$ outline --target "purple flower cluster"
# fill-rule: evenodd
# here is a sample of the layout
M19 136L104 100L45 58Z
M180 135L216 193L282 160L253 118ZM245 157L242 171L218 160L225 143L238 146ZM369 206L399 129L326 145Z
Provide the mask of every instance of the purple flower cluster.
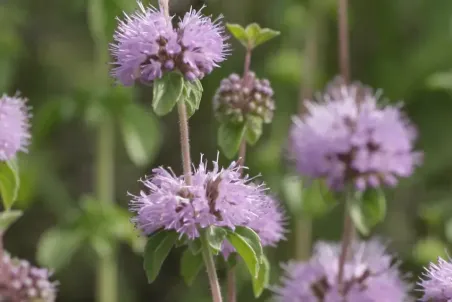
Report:
M352 245L350 257L346 261L344 268L344 281L340 288L337 281L338 275L338 266L340 250L340 245L332 243L320 242L316 244L313 257L308 262L302 263L290 263L284 267L286 274L282 281L283 285L275 289L277 301L284 302L364 302L403 302L409 299L408 291L410 287L402 278L397 266L393 265L393 258L386 253L385 247L377 239L366 242L356 242Z
M275 103L273 99L273 93L270 83L267 79L257 79L254 72L250 72L245 80L236 74L232 74L227 78L223 79L220 86L217 91L214 98L214 109L219 120L228 122L239 123L243 123L248 115L252 115L260 117L266 123L270 123L273 118L273 113L275 109Z
M56 282L48 281L51 275L48 270L31 266L29 262L24 260L13 259L8 255L4 255L0 267L0 301L7 301L28 302L33 301L52 302L56 300Z
M264 193L266 189L263 184L255 185L247 176L241 177L241 167L234 162L226 169L219 167L218 162L213 162L213 170L208 170L206 162L202 162L202 158L198 168L192 174L192 185L186 185L183 176L178 177L171 171L161 167L153 170L153 175L142 182L147 187L147 191L142 191L139 196L134 196L130 206L131 210L137 213L133 220L138 228L148 235L161 229L174 230L181 234L193 239L199 236L199 229L214 226L227 227L233 229L237 226L246 226L257 219L261 219L263 215L274 215L277 222L282 213L276 207L272 208L272 204ZM282 236L277 234L278 229L267 230L263 222L254 222L256 229L261 230L261 234L269 243Z
M205 17L198 11L192 9L186 13L183 19L179 21L177 29L173 28L171 20L167 20L163 12L152 8L146 8L139 2L140 10L130 16L125 15L125 20L120 20L119 25L114 35L114 41L110 48L114 59L112 75L124 85L131 86L137 79L144 83L150 83L154 80L163 76L164 72L176 70L180 72L189 80L201 79L212 71L220 62L224 61L228 51L224 29L219 20L212 21L210 17Z
M307 114L301 118L295 117L290 132L290 152L300 173L313 178L326 178L331 188L341 190L346 183L354 183L357 189L363 190L367 187L378 187L383 183L389 185L395 185L398 181L398 177L406 177L412 174L415 166L419 164L422 158L421 153L413 151L413 145L417 135L415 129L398 107L393 106L379 107L377 103L379 98L372 90L357 83L347 86L336 82L329 86L324 96L317 102L309 101L305 103Z
M0 98L0 161L6 161L12 158L20 151L28 151L26 149L30 139L29 126L29 119L30 117L29 110L26 105L26 99L17 96L11 97L4 95Z
M452 302L452 263L445 260L439 257L437 264L431 263L427 269L424 275L426 279L420 281L419 284L422 288L424 294L421 301L444 302Z

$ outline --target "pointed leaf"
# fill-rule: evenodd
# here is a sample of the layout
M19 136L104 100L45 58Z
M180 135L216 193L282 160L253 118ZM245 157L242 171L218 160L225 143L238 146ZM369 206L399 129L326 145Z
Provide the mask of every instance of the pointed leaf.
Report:
M228 240L231 244L236 250L237 254L239 254L244 261L250 273L253 278L257 278L259 271L260 264L262 255L262 247L254 249L253 247L261 244L255 242L254 236L247 238L233 231L229 231L227 237Z
M202 249L202 244L199 238L194 240L189 240L188 242L188 246L191 252L191 253L196 255L201 253Z
M19 173L19 169L16 161L17 160L13 159L8 161L0 162L0 191L3 203L4 209L9 210L16 200L20 185Z
M240 43L246 47L247 47L247 35L244 28L240 25L239 24L235 24L227 23L226 25L228 29L231 33Z
M220 227L219 227L212 226L207 229L207 239L211 248L213 253L217 256L220 251L224 240L227 234L226 230Z
M246 138L247 142L251 145L255 145L262 135L263 131L263 121L261 117L255 116L251 116L251 115L247 117L246 130Z
M183 96L186 103L187 113L190 118L199 108L202 97L203 89L201 82L198 80L196 80L192 82L188 81L185 81Z
M120 121L122 136L127 153L134 164L141 167L149 164L156 156L161 144L161 135L159 122L156 117L137 104L130 104L125 107L123 112L120 116Z
M256 47L276 37L280 35L280 32L266 28L262 29L261 30L255 41L254 46L255 47Z
M222 123L218 130L218 144L226 157L230 159L234 158L238 151L241 143L245 135L246 129L245 124Z
M259 236L255 231L248 227L237 226L234 232L237 234L241 235L251 246L256 253L257 257L260 258L264 255L263 250L261 243L261 241Z
M332 191L328 190L327 186L323 180L305 180L303 190L302 208L302 212L313 217L320 217L324 215L330 211L337 203L336 199Z
M171 72L164 75L161 79L157 79L154 81L152 106L156 114L162 116L170 113L180 98L181 98L184 86L184 80L181 74L173 72Z
M182 255L181 264L180 271L181 269L181 275L188 286L191 286L199 273L201 269L204 265L202 254L199 253L195 255L188 249L186 249Z
M152 283L157 277L160 271L162 265L164 261L167 257L170 251L176 242L178 238L178 234L173 231L160 231L149 237L145 248L144 255L144 267L149 283Z
M247 26L245 30L247 37L247 38L251 46L254 47L256 46L256 41L259 36L261 29L258 23L252 23Z
M252 278L253 290L255 297L256 298L260 297L264 289L268 286L270 277L270 264L266 256L264 255L261 259L261 260L258 277L256 278Z
M4 233L14 222L22 216L23 212L19 210L11 210L9 211L1 212L0 215L0 233Z
M386 200L383 191L379 189L369 189L363 194L357 194L354 199L351 203L350 208L350 214L353 221L358 230L364 235L368 235L373 227L379 223L384 220L386 213Z

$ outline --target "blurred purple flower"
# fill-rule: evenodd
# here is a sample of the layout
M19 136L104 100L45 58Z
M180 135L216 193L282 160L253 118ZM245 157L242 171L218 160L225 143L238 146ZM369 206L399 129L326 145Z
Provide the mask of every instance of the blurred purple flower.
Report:
M375 302L403 302L409 299L410 286L403 280L397 266L393 264L392 257L386 253L385 247L377 239L366 242L354 242L344 268L344 280L342 289L337 285L338 266L340 250L340 244L321 242L316 244L312 258L306 263L290 263L284 266L286 273L282 280L282 286L275 288L277 301L284 302Z
M164 72L178 70L184 74L187 79L193 80L211 72L218 63L224 60L227 50L223 29L219 22L212 22L209 17L204 17L198 12L191 10L179 24L179 29L175 30L171 24L171 20L167 20L163 12L152 7L146 8L139 2L140 10L129 16L125 14L124 20L119 20L119 24L114 36L114 42L109 46L114 59L112 75L125 86L133 85L136 79L144 83L149 83L163 76Z
M0 298L7 299L4 301L22 301L26 302L31 301L54 302L56 299L56 282L49 281L51 274L48 270L31 266L29 262L25 260L12 259L9 255L4 255L0 267Z
M398 182L398 177L407 177L412 174L416 165L420 164L422 157L422 153L413 151L413 145L417 135L415 129L397 106L377 107L379 97L373 93L371 89L358 83L347 86L340 84L334 83L329 85L326 94L317 102L309 101L305 103L307 114L301 118L295 117L290 132L290 152L300 173L313 178L324 177L332 188L340 191L348 181L354 183L357 189L363 190L367 187L379 187L382 183L393 186Z
M424 294L421 301L444 302L452 302L452 263L445 260L441 258L438 258L438 264L431 263L424 274L425 278L418 283L422 288L421 290Z
M142 182L147 187L147 191L142 191L140 195L133 198L130 205L130 209L138 214L133 220L138 228L148 235L161 229L174 230L181 234L193 239L199 236L199 229L213 225L233 229L237 226L245 226L257 217L261 212L257 210L255 205L266 198L264 185L255 185L250 183L251 179L247 177L241 177L240 166L234 162L226 169L218 167L218 162L214 161L212 171L207 170L207 162L202 162L202 158L198 169L194 171L192 179L193 185L186 185L183 176L178 177L170 170L161 167L153 170L153 175Z
M26 152L30 139L29 126L30 128L29 120L30 116L28 107L26 105L27 100L18 96L10 97L4 94L0 99L0 161L6 161L12 158L20 151Z

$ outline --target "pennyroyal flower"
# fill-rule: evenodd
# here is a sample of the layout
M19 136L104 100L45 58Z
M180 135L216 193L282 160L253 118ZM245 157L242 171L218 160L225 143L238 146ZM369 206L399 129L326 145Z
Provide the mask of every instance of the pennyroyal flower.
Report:
M421 153L413 151L413 146L417 135L414 127L401 111L399 106L378 106L379 97L372 90L357 83L347 86L338 82L329 85L326 93L318 102L306 101L307 114L301 118L295 117L290 132L290 155L293 159L299 172L306 176L314 178L326 178L330 186L339 191L348 183L354 184L358 190L363 190L367 187L377 187L382 184L395 185L400 177L407 177L411 175L415 167L421 160Z
M139 196L134 196L130 204L130 210L137 213L133 220L137 227L144 233L148 235L162 229L177 231L181 236L185 235L191 239L198 238L200 229L210 226L226 227L233 229L237 226L246 226L261 214L262 209L258 209L256 205L267 198L265 194L266 187L262 184L256 185L246 176L241 178L240 167L235 161L227 168L220 168L217 161L213 161L213 170L208 170L207 162L203 162L201 157L201 162L198 168L194 170L192 177L192 185L186 185L184 177L175 175L171 170L160 167L153 170L153 175L141 182L146 186L146 190L141 192ZM269 239L273 236L269 234Z
M424 279L418 283L421 287L423 294L421 301L432 302L452 302L452 263L445 260L439 257L437 264L431 263L424 274Z
M152 7L145 8L142 3L138 2L140 10L129 16L125 14L124 20L119 20L119 24L114 36L114 41L110 46L111 52L114 59L112 74L122 85L131 86L137 79L144 83L151 83L156 79L162 77L165 72L176 70L182 73L189 80L200 79L225 59L228 47L225 41L224 30L219 20L212 22L210 17L202 16L200 11L190 10L178 24L178 28L173 27L171 20L167 20L163 12Z
M11 258L9 255L4 255L0 267L0 301L29 302L54 302L56 299L56 289L57 283L49 280L51 276L50 272L46 269L34 267L28 261Z
M11 97L4 94L0 99L0 161L7 161L14 157L17 153L21 151L25 152L29 143L30 138L29 127L29 120L30 116L28 107L26 105L26 99L16 96Z
M385 248L377 239L366 242L355 242L352 246L349 256L345 263L343 284L340 288L337 281L338 275L338 263L341 248L339 244L322 242L316 244L312 258L308 262L300 263L290 263L284 266L285 274L280 287L275 288L277 302L284 302L404 302L408 300L410 287L403 279L391 256L386 253Z

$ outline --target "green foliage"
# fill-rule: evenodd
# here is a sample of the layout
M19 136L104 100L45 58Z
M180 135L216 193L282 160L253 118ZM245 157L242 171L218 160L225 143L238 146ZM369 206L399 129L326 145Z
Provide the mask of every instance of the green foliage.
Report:
M240 147L240 145L245 135L246 131L246 124L221 123L218 130L218 134L217 141L218 139L218 144L222 151L225 156L230 159L233 159L237 153Z
M280 35L280 32L267 28L261 28L258 23L254 23L250 24L245 28L237 24L230 24L229 22L226 26L231 33L241 44L247 48L252 49Z
M219 227L211 226L206 230L207 236L207 240L213 253L213 254L217 255L220 253L222 245L226 237L227 233L226 229Z
M261 117L249 115L248 117L247 115L246 126L246 139L247 143L251 145L255 145L258 141L262 135L263 131L263 120Z
M12 210L8 211L0 212L0 233L4 233L14 222L22 216L23 212L18 210Z
M253 291L256 298L260 297L264 289L268 286L270 278L270 265L269 261L265 255L262 256L259 268L259 272L257 278L252 278L252 281Z
M191 286L195 280L200 271L204 265L202 254L198 253L194 254L190 249L186 249L182 255L180 269L180 273L187 285Z
M146 166L153 160L158 153L162 138L159 129L159 121L152 115L139 105L132 103L125 107L123 113L120 117L120 121L122 136L127 153L134 164L138 166Z
M228 231L227 238L229 242L235 248L237 253L244 261L253 279L258 278L259 274L260 265L262 261L263 252L259 237L254 231L249 228L245 227L238 227L233 231Z
M174 72L170 72L165 74L161 79L155 79L153 86L153 97L152 104L154 111L157 115L162 116L170 113L176 104L180 99L183 95L184 85L184 80L182 75Z
M356 193L353 199L350 203L350 207L349 212L352 219L357 229L364 235L369 235L373 227L379 223L383 221L386 215L386 199L384 193L381 189L367 189L364 194L360 193Z
M162 265L164 261L167 257L170 251L177 241L178 235L175 231L167 231L163 230L156 233L150 236L147 241L144 253L144 269L146 273L149 283L152 283L157 277L160 271Z
M446 250L447 252L447 245L443 241L436 237L431 236L420 240L415 244L413 251L413 258L421 264L424 265L432 261L436 261L437 257L443 257L443 258L447 257Z
M186 103L187 113L190 118L199 108L202 97L203 89L201 82L197 79L193 82L187 81L184 82L183 97L185 99L183 99Z
M19 169L17 164L16 159L12 159L12 160L0 162L0 193L2 198L3 206L6 210L10 209L16 200L18 193L20 185L19 173Z
M436 73L429 77L427 81L428 86L434 89L441 89L452 90L452 72L439 72L441 73Z

